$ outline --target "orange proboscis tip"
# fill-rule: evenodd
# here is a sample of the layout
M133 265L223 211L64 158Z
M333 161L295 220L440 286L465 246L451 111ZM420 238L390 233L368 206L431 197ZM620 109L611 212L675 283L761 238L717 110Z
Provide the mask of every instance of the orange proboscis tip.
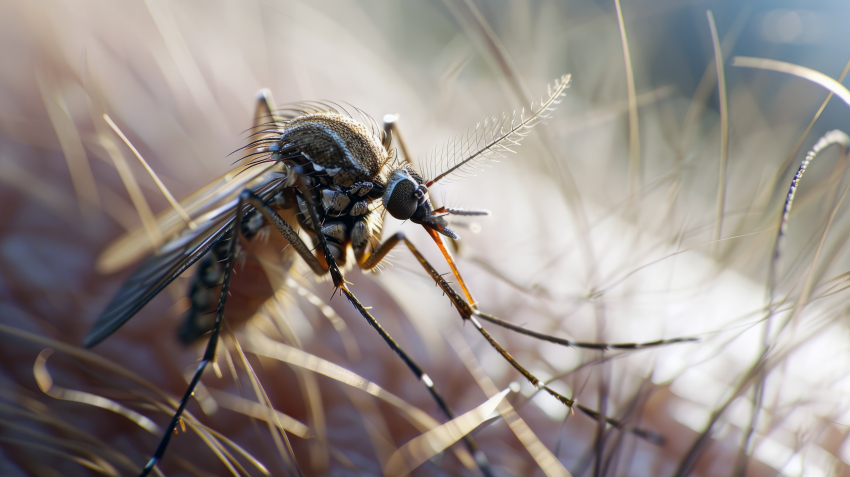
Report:
M424 228L436 243L450 267L454 275L458 281L468 301L473 308L477 308L477 304L467 287L465 282L461 276L453 258L443 242L442 238L435 229L425 226Z

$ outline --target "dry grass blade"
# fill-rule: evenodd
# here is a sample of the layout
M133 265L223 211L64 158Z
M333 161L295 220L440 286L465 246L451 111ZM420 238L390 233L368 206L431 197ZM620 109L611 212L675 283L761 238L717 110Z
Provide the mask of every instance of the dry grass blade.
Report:
M439 423L421 410L407 403L398 397L389 393L376 384L364 379L360 376L339 366L322 359L286 345L263 337L252 336L247 340L246 349L255 354L283 361L329 377L351 387L357 388L382 400L399 409L406 419L421 431L425 431L438 427ZM455 452L468 468L475 468L475 462L465 449L457 448Z
M519 416L514 408L508 402L503 400L497 409L499 413L542 471L549 477L571 477L570 473L557 458L540 440L524 420ZM479 387L489 396L493 396L499 392L492 380L486 374L467 343L456 336L447 339L461 359L476 381Z
M355 362L361 360L361 353L358 345L346 323L336 312L333 308L324 303L319 297L304 286L297 282L296 278L286 277L286 286L296 291L298 295L302 296L308 300L310 304L318 308L322 314L331 324L338 333L343 343L347 355L349 359Z
M0 436L0 442L5 442L17 447L26 448L31 448L36 450L40 453L51 455L55 455L63 458L95 472L101 475L114 476L119 476L116 470L110 466L101 466L102 463L96 462L55 449L49 446L38 443L24 441Z
M154 435L161 433L161 429L152 421L146 417L114 401L90 393L67 389L55 386L46 365L47 359L53 352L49 347L40 353L34 365L34 376L39 387L44 393L56 399L71 401L94 406L102 408L123 416Z
M70 346L52 339L32 334L0 324L0 333L18 337L24 340L54 349L72 356L97 368L102 368L134 382L169 404L166 404L147 395L139 396L166 414L173 414L177 404L175 400L148 381L122 367L82 349ZM185 420L207 445L234 474L238 471L228 463L234 459L228 455L221 443L235 449L258 468L265 469L259 461L226 437L199 424L190 413L186 413ZM70 393L60 388L54 390L58 396L49 395L58 399L72 400L99 407L121 414L149 432L153 424L146 418L122 406L96 395L74 391ZM34 371L40 386L49 391L54 388L52 380L44 367L48 352L37 359Z
M261 461L223 434L199 423L193 417L189 416L186 421L191 429L211 448L215 451L217 456L230 468L234 468L231 462L235 464L243 473L248 474L244 468L233 456L226 448L232 449L255 467L264 475L271 475L270 471L263 465Z
M148 381L124 368L89 351L60 342L56 340L4 325L0 325L0 332L9 335L19 338L26 341L58 350L97 367L100 367L117 374L138 384L162 398L167 398L167 395L156 386ZM172 399L171 403L173 406L174 402Z
M511 390L507 389L492 397L477 407L439 426L424 433L410 441L396 451L389 459L385 467L385 475L396 476L405 476L468 434L488 419L501 403Z
M720 156L719 179L717 198L717 216L713 239L718 242L722 234L723 218L725 213L728 148L728 112L726 82L723 56L713 14L709 9L707 15L715 56L715 61L718 85L720 118Z
M160 190L175 210L185 222L190 229L194 229L198 226L190 217L153 170L129 140L107 114L103 114L103 118L113 130L124 142L131 150L145 168Z
M625 66L625 79L627 87L629 122L629 187L630 195L637 193L641 186L640 132L637 105L637 97L633 67L627 34L620 0L615 0L615 4Z
M219 405L223 407L245 415L277 425L278 420L285 430L290 433L303 439L315 437L307 425L279 411L270 410L267 406L251 401L247 399L214 389L210 389L210 393Z
M126 161L111 138L101 134L98 137L103 148L112 159L116 170L117 170L135 208L150 239L151 245L156 246L161 245L163 239L162 234L157 225L156 219L151 210L135 178Z
M45 442L53 438L54 434L60 434L63 439L52 441L57 443L57 447L66 447L71 444L83 448L89 455L93 450L103 458L115 463L122 468L133 473L138 468L126 455L118 451L112 446L98 439L82 429L54 416L41 406L36 400L28 398L24 399L19 395L15 396L12 391L7 391L1 396L5 399L16 402L16 405L0 404L0 412L13 417L7 420L3 418L3 427L8 430L16 429L29 437L37 437L40 441ZM35 431L31 429L33 423L37 423L44 428L55 430L55 433ZM16 423L12 418L18 418L18 422L23 422L27 424Z
M774 178L775 187L780 187L781 183L780 173L790 166L794 158L799 151L803 142L822 113L833 97L834 93L830 91L813 117L792 148L780 167L777 170L777 177ZM850 70L850 60L848 60L836 81L841 84Z
M83 215L89 217L91 212L83 207L100 207L100 202L94 177L78 131L59 92L56 83L43 74L38 74L36 78L42 98L60 142L68 167Z
M841 195L834 204L832 208L810 264L805 273L805 278L801 292L790 318L782 325L779 331L781 333L789 324L792 328L796 327L805 307L808 305L811 293L815 285L816 276L815 272L815 268L824 246L826 239L841 206L850 191L850 182L844 189ZM846 154L846 147L844 153Z
M294 454L284 427L277 413L273 412L274 408L256 374L247 359L236 337L231 336L234 345L238 353L243 365L249 373L249 378L257 399L262 401L266 406L272 419L268 421L269 428L277 446L279 453L287 466L289 471L296 471L300 476L301 472ZM282 447L280 440L273 426L280 430L280 434L286 447Z
M305 352L267 338L254 336L247 340L246 349L255 354L283 361L329 377L349 386L354 387L373 395L399 408L409 418L411 423L425 430L438 426L438 422L422 411L408 404L401 399L387 392L374 383L367 380L339 366Z
M825 88L837 96L850 106L850 91L834 79L824 74L806 67L771 59L737 56L733 58L733 66L744 67L776 71L790 74L802 78L819 85Z
M62 437L56 437L46 432L41 432L28 427L0 419L0 423L5 429L17 432L42 444L52 445L55 450L62 449L75 452L78 459L93 463L100 471L109 475L118 475L116 468L106 460L108 452L104 452L103 448L94 447L86 443L82 443L76 440ZM125 465L124 468L128 470L136 470L131 466L129 467ZM118 464L126 464L126 460L122 458ZM115 458L115 454L110 454L108 458Z

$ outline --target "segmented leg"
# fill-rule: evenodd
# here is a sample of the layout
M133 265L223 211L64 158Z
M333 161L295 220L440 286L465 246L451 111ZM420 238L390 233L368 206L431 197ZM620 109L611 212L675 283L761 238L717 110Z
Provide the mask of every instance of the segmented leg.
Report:
M552 389L525 368L486 331L477 318L481 318L498 324L507 328L530 336L564 345L600 349L612 348L623 349L633 349L670 343L694 341L692 337L638 344L632 343L622 344L579 343L552 337L516 326L480 312L472 306L448 284L441 274L428 262L401 231L388 238L376 251L361 263L362 268L370 269L377 265L395 245L403 241L426 271L454 304L462 319L470 321L491 346L535 387L548 393L570 408L574 407L597 420L604 420L609 424L620 429L628 431L657 444L663 443L663 437L652 431L629 426L613 418L608 417L569 398Z
M384 147L388 152L393 140L397 142L402 153L404 162L412 165L412 161L406 144L397 125L398 115L388 114L383 117L385 135L384 140Z
M228 234L229 244L226 257L226 261L215 321L204 355L175 413L166 429L165 433L152 457L141 472L140 477L146 477L162 457L188 403L194 392L207 365L215 359L218 341L222 326L224 311L238 243L239 226L242 222L244 204L248 190L240 194L235 225ZM284 434L291 461L287 462L293 468L297 474L302 475L294 460L294 455L288 440Z
M524 335L533 337L542 340L570 347L603 350L635 350L672 344L698 341L698 338L688 337L684 337L640 343L602 343L582 342L572 341L533 331L508 322L486 313L477 312L476 316L481 318L486 321Z
M328 269L322 265L298 234L285 220L258 196L247 190L241 193L240 199L249 204L262 214L281 234L308 265L315 274L319 275L323 275L328 272ZM318 223L317 219L314 223Z
M411 357L402 349L392 337L368 311L347 287L343 277L339 270L322 234L318 234L320 245L323 249L328 269L326 270L320 262L290 225L271 208L258 197L249 191L244 191L240 197L253 206L268 219L271 224L287 239L299 254L317 274L321 275L330 271L335 286L345 295L348 300L377 332L387 344L405 363L413 373L427 388L432 397L445 415L450 419L455 418L455 413L439 393L433 381ZM492 475L489 465L489 461L471 436L465 435L463 440L483 474L488 477ZM320 223L313 203L308 199L308 208L314 224Z
M635 350L672 344L698 341L698 338L690 337L683 337L639 343L604 343L582 342L564 339L531 330L508 322L486 313L481 312L476 309L473 314L486 321L524 335L565 346L571 347L604 350L612 349L623 350ZM406 238L403 233L399 232L390 237L362 262L361 267L368 270L374 269L399 242L403 241L410 247L414 246Z

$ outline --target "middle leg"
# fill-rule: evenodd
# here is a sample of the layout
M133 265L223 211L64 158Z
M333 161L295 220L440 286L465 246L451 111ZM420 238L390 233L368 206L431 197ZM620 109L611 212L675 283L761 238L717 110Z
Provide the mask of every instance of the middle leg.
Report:
M433 381L413 359L398 344L391 336L369 312L348 288L322 233L317 234L327 265L326 270L294 229L276 212L258 197L249 191L244 191L242 195L246 201L267 218L272 225L289 241L295 249L317 274L321 275L330 271L335 287L340 290L348 300L376 331L387 344L404 362L417 378L424 384L442 412L450 419L455 419L455 413L438 391ZM481 451L473 438L466 434L462 439L482 473L488 477L492 475L486 455ZM307 200L308 209L314 224L320 224L316 210L311 200Z
M492 347L536 388L546 392L568 407L574 407L596 420L604 421L615 427L632 433L657 444L663 443L663 437L652 431L628 425L616 419L602 415L597 411L559 393L538 378L524 367L487 332L478 319L480 318L519 333L539 339L566 346L603 350L608 349L639 349L677 343L696 341L696 338L678 338L642 343L592 343L571 341L543 334L517 326L488 314L483 313L466 301L421 254L403 233L399 232L390 237L369 256L361 262L362 269L372 269L399 243L404 242L420 264L453 303L464 321L470 321Z

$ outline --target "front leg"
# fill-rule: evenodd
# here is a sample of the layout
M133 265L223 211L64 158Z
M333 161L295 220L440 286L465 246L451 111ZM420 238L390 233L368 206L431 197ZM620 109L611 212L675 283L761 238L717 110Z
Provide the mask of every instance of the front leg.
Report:
M397 232L388 238L373 251L368 257L364 257L358 262L361 268L365 270L372 270L380 263L393 248L401 242L405 243L423 267L435 281L439 286L442 276L424 258L412 243L407 238L403 232ZM477 313L477 308L471 305L460 297L454 290L449 287L448 289L444 288L443 290L458 309L461 315L464 320L468 319ZM455 271L453 264L451 264L453 271Z
M162 458L189 402L208 364L215 361L217 346L222 328L226 303L238 245L245 205L250 204L262 212L277 226L279 222L283 224L283 229L288 229L289 233L279 228L286 238L292 236L300 242L300 239L282 218L270 208L257 196L247 190L240 194L236 212L236 218L233 226L223 241L226 245L226 250L224 258L224 267L215 320L203 357L191 380L189 385L167 427L154 454L140 473L140 477L145 477L151 472ZM283 435L290 453L283 456L289 471L293 473L302 474L298 466L287 437ZM307 248L307 255L318 263ZM291 243L298 249L295 241L290 239ZM302 240L300 245L306 249Z
M271 223L292 246L301 257L310 267L313 272L320 276L328 272L328 266L322 264L316 257L311 250L294 229L276 212L258 196L249 190L245 190L240 195L240 199L254 207L258 211ZM335 271L342 281L340 272L333 261L328 261L326 257L326 262L334 265L330 268L333 277ZM323 234L317 233L325 250L325 255L327 258L329 253ZM318 218L314 209L309 205L314 224L318 224ZM337 285L336 276L333 282Z
M632 343L610 344L575 342L535 332L506 322L490 315L481 312L462 297L424 257L401 231L386 239L371 255L359 261L361 268L369 270L378 265L391 249L403 241L416 259L454 305L463 321L470 321L477 330L502 357L536 388L545 391L570 409L574 406L592 418L605 422L617 428L631 432L656 444L663 443L663 437L652 431L636 427L606 416L559 393L550 387L521 364L500 344L484 328L477 318L482 318L495 324L532 337L570 347L579 347L603 350L608 349L638 349L676 343L695 341L695 338L677 338L646 343Z
M310 214L311 220L325 258L326 270L330 272L333 283L336 288L345 290L345 282L341 272L338 267L335 259L327 243L326 237L322 232L322 225L319 219L316 207L317 200L312 194L308 193L304 195L307 208ZM318 262L314 255L314 259Z

